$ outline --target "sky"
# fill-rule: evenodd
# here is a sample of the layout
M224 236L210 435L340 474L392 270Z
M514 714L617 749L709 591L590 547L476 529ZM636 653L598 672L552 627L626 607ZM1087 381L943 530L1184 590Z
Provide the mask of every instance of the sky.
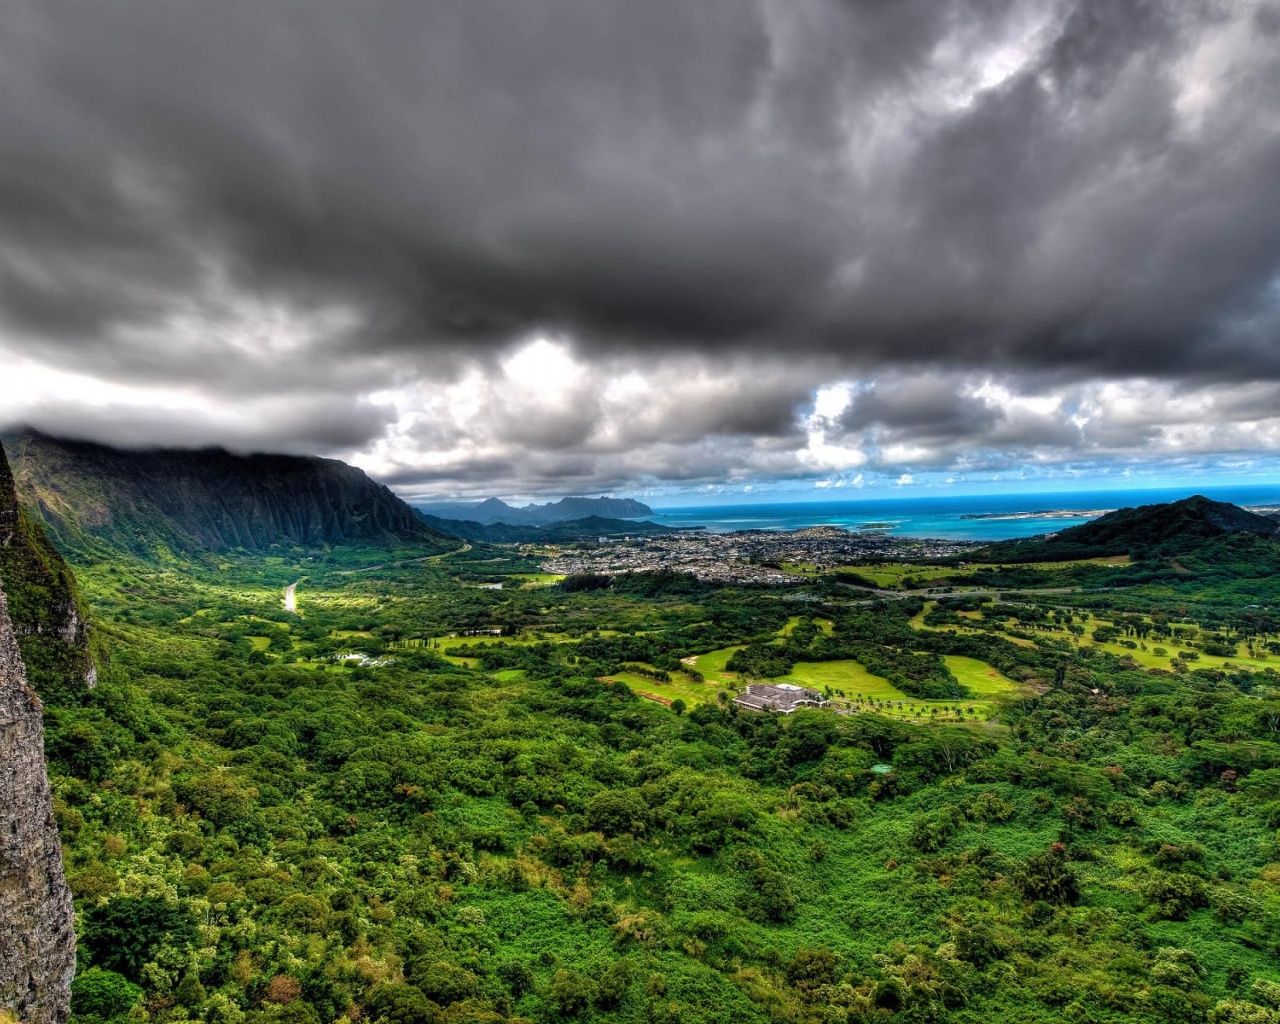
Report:
M679 498L858 494L1273 479L1280 465L1280 4L1274 0L574 0L381 0L374 4L311 0L0 0L0 421L121 445L214 445L343 457L409 497L541 498L581 492Z

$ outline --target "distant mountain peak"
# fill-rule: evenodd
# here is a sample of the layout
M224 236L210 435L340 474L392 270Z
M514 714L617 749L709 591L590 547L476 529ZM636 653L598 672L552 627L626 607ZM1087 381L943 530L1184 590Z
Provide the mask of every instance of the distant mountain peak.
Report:
M531 503L521 507L515 507L493 496L480 502L422 503L416 506L422 512L442 518L483 523L487 525L537 526L582 519L591 516L614 520L638 518L655 514L650 507L636 500L628 498L569 496L556 501L543 504Z

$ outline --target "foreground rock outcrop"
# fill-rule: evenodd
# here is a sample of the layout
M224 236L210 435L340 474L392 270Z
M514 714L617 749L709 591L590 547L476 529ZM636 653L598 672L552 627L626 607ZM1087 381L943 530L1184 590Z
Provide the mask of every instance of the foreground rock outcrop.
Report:
M29 685L0 579L0 1009L30 1024L65 1021L69 1014L70 984L75 968L75 941L70 893L64 876L60 846L45 763L41 702Z

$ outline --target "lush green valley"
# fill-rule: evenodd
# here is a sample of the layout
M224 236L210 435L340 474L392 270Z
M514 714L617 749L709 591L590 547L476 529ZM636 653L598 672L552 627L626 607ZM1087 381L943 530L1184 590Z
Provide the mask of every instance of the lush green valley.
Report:
M1147 563L958 571L951 595L917 597L897 586L875 599L819 575L805 592L716 586L670 572L552 583L527 552L479 546L442 554L435 543L238 552L156 561L86 550L72 556L105 658L95 689L69 684L45 694L50 767L81 938L75 1021L444 1022L563 1019L641 1021L1280 1021L1280 685L1274 620L1238 595L1268 584L1249 561L1220 563L1213 578ZM827 687L833 705L784 717L739 711L727 698L748 680L783 678ZM297 615L282 608L282 588L297 581ZM1020 588L990 595L998 575Z

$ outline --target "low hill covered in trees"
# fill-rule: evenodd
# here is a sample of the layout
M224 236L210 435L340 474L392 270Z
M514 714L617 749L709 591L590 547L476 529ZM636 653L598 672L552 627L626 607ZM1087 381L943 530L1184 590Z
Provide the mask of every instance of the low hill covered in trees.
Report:
M1234 534L1247 534L1272 540L1277 534L1277 523L1271 518L1253 513L1234 505L1197 495L1175 502L1120 509L1087 523L1053 534L995 543L975 553L978 560L1006 562L1037 562L1128 555L1136 560L1175 556L1195 551L1205 543Z

